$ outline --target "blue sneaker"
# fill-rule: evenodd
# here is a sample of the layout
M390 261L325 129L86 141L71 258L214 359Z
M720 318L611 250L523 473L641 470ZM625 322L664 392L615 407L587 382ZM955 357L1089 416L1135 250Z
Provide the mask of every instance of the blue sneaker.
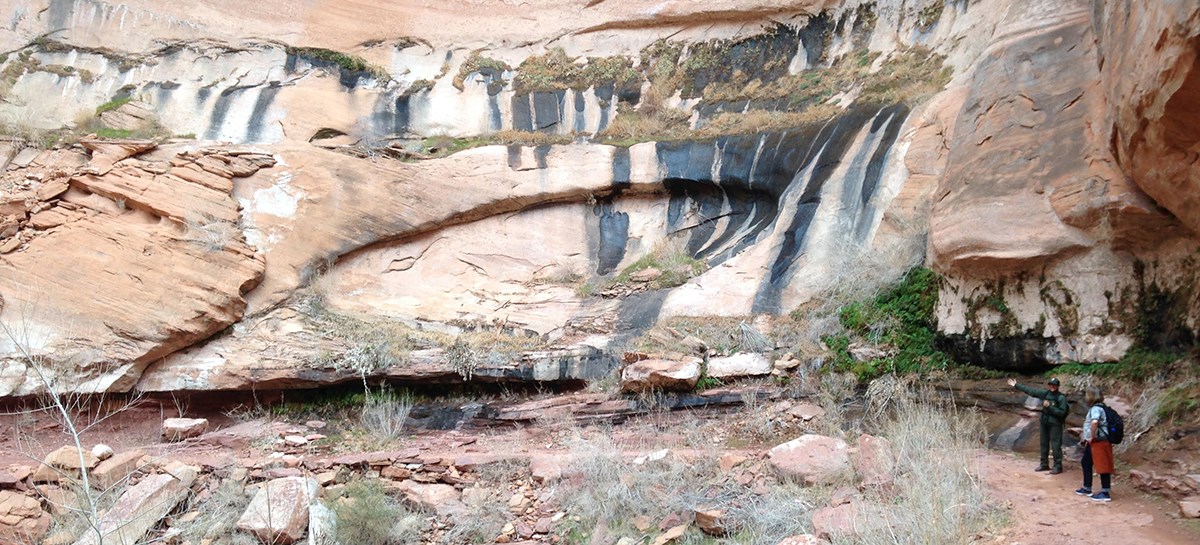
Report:
M1075 490L1075 494L1083 496L1091 496L1092 494L1092 490L1088 488L1084 488L1080 487L1082 488Z
M1108 502L1112 501L1109 493L1102 491L1097 493L1090 496L1092 501L1099 502Z

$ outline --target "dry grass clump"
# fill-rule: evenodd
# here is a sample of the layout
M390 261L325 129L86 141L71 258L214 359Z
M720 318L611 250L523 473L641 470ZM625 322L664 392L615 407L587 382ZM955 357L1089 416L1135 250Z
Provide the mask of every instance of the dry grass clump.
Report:
M512 520L513 514L507 508L508 497L502 492L509 490L514 483L530 481L529 465L525 460L507 459L481 465L474 470L479 479L477 487L461 497L466 505L469 516L457 517L442 537L442 544L455 545L470 543L492 543L506 524Z
M218 252L241 240L243 236L242 232L235 223L211 218L189 219L185 222L187 232L185 239L200 246L208 252Z
M608 521L610 534L614 538L625 536L636 538L641 537L630 523L639 516L646 516L657 521L671 513L685 511L690 505L689 498L706 487L716 483L715 460L682 460L671 453L664 459L637 465L624 458L621 450L609 435L596 434L589 438L577 437L572 445L570 467L579 474L566 480L558 491L560 503L568 513L579 518L582 523L578 529L586 533L603 521Z
M701 316L689 317L675 316L661 321L633 342L632 347L637 351L654 354L688 354L696 352L695 346L684 340L691 336L700 339L708 348L719 354L731 354L741 349L743 338L739 325L747 321L746 317Z
M523 92L546 91L569 89L583 90L596 85L611 84L618 89L636 88L641 82L641 74L633 69L632 62L629 58L619 56L598 58L591 56L586 64L579 65L560 48L552 48L543 55L527 57L519 66L513 84L514 90L519 93Z
M670 452L660 459L645 458L640 464L624 455L608 434L598 433L587 438L576 437L570 466L577 473L567 477L556 491L556 497L571 522L564 537L568 543L588 543L602 533L606 543L628 538L640 543L658 529L638 530L635 523L638 518L654 524L675 513L686 521L696 509L717 509L725 512L725 521L733 532L722 539L706 536L692 526L680 543L699 544L775 545L787 536L809 532L811 513L826 490L787 484L772 485L756 493L750 485L739 484L732 475L722 473L716 465L716 452L686 455Z
M636 273L653 269L658 270L661 274L645 283L648 288L653 290L676 287L685 283L690 279L703 273L708 267L704 262L692 256L680 240L669 240L656 245L645 255L626 267L615 277L606 284L605 288L609 289L632 284Z
M796 111L819 104L840 93L861 89L860 101L874 103L918 102L938 92L950 79L951 71L943 68L944 58L925 47L916 46L895 53L881 62L878 70L871 71L880 53L863 50L845 56L827 68L814 68L795 75L784 75L770 82L754 81L711 85L705 89L704 98L708 101L755 101L776 103L784 110Z
M331 507L336 519L338 543L361 545L401 545L418 542L425 525L424 516L406 509L399 501L385 494L381 484L376 480L358 479L347 484L342 496L332 501Z
M722 112L707 120L693 135L699 138L712 138L725 135L751 134L769 131L780 131L825 122L837 116L842 110L838 105L823 102L796 112L753 109L743 112Z
M373 376L384 369L404 364L412 351L441 348L454 367L466 381L470 379L475 369L484 364L501 364L517 356L522 352L544 348L547 342L538 336L500 324L464 323L458 324L463 331L457 334L417 329L401 321L377 317L358 317L331 311L327 308L326 293L331 288L324 275L311 282L308 294L298 307L307 314L314 332L332 346L317 356L311 364L317 366L351 370L363 377Z
M912 387L909 382L884 376L868 389L867 411L881 432L891 443L895 461L895 485L892 491L867 491L871 507L865 518L875 521L852 542L864 544L968 543L992 521L997 512L988 502L982 475L982 450L986 444L987 433L978 411L960 409L950 400L939 399L932 391Z
M385 385L376 392L367 389L360 417L360 422L365 430L372 436L383 443L390 443L402 437L405 424L413 405L413 400L407 393L397 394Z
M621 110L598 136L601 142L618 146L630 146L639 142L681 140L695 136L690 129L689 115L681 110L660 107L652 109L652 113L648 113L646 108L638 110ZM650 93L643 97L643 105L648 103Z
M180 537L181 542L186 541L193 543L210 543L214 545L241 545L249 536L236 531L236 522L249 504L251 498L246 495L243 483L230 479L223 479L205 501L189 505L187 511L194 511L199 513L198 517L189 523L181 527L182 533Z

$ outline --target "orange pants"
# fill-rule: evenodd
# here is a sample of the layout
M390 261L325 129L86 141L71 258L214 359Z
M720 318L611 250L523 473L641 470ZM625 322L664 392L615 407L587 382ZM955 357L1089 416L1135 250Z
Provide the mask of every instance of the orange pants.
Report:
M1110 474L1114 473L1114 467L1113 448L1111 443L1107 441L1092 441L1090 445L1094 470L1097 474Z

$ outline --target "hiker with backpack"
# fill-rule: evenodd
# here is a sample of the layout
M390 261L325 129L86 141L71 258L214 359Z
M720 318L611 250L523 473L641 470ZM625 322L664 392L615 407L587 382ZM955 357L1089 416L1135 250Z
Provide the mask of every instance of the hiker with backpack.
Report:
M1045 471L1050 470L1050 474L1061 474L1063 465L1062 441L1065 420L1069 411L1069 404L1065 395L1059 391L1060 381L1056 378L1051 378L1047 383L1049 390L1041 390L1018 384L1015 379L1009 379L1007 384L1033 397L1042 399L1042 415L1040 421L1040 464L1034 471ZM1052 450L1054 463L1052 470L1047 461Z
M1084 450L1081 465L1083 476L1083 486L1075 493L1088 496L1095 502L1111 502L1111 477L1114 470L1113 443L1119 443L1123 438L1123 423L1119 415L1105 404L1102 391L1097 387L1088 387L1085 393L1085 400L1089 407L1082 431L1080 444ZM1101 475L1101 491L1092 494L1093 471Z

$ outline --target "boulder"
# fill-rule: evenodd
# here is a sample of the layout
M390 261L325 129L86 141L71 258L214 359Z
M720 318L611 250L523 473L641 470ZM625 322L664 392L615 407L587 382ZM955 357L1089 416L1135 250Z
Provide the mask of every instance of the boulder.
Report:
M168 418L162 422L162 436L172 442L181 441L185 439L201 436L207 430L209 423L207 419L175 418Z
M686 391L694 389L700 377L702 361L698 358L690 357L682 360L652 359L642 360L628 365L621 371L622 389L627 392L641 392L658 390L665 391Z
M394 486L399 491L407 502L420 509L433 511L441 515L458 515L466 512L466 505L462 503L460 491L449 485L437 483L431 484L419 483L412 481L403 481Z
M734 453L724 453L719 457L718 462L721 471L726 472L741 464L749 459L747 456Z
M763 376L770 374L772 368L771 362L766 355L758 353L737 353L730 356L710 358L707 367L708 376L721 379L746 377Z
M851 462L862 486L873 487L890 487L894 481L894 470L895 460L890 441L884 438L872 436L864 433L860 435L856 446L851 453Z
M813 514L812 521L815 536L820 539L830 541L847 538L856 534L859 514L861 509L857 502L850 502L843 505L822 507Z
M23 493L3 489L0 493L0 543L16 543L37 542L49 532L52 520L51 515L42 509L40 501Z
M546 483L555 481L561 478L563 473L563 469L562 464L557 457L547 456L535 456L530 458L530 468L531 474L534 480L540 483Z
M663 275L663 271L653 267L651 267L646 269L640 270L633 273L629 277L632 282L643 283L651 282L658 279Z
M796 439L777 446L768 451L768 459L777 472L785 478L793 479L805 484L834 484L850 474L849 446L840 439L811 434L807 434Z
M145 453L139 450L123 451L98 464L91 473L91 485L100 490L108 490L121 483L141 467L140 463Z
M776 370L789 371L794 369L800 366L801 361L795 357L793 353L788 352L781 358L774 361L774 367Z
M1190 496L1179 501L1180 512L1183 517L1190 518L1200 518L1200 496Z
M53 484L39 484L34 487L37 495L42 501L53 517L63 517L71 514L73 510L78 508L78 495L74 486L69 489Z
M819 406L812 403L802 402L788 410L788 414L806 422L825 415L825 410Z
M112 448L107 445L101 444L97 444L92 449L92 453L98 460L103 461L110 459L115 454Z
M728 534L730 530L729 526L730 520L728 520L724 511L720 509L696 509L694 513L695 522L697 527L706 534L719 537Z
M113 506L100 518L99 527L105 543L140 543L150 529L156 526L188 495L191 482L184 482L169 474L155 474L144 478L124 492ZM86 533L76 541L74 545L99 545L95 533Z
M33 482L58 482L62 477L79 479L80 475L80 468L92 469L99 463L99 459L90 451L83 451L80 457L80 451L73 446L68 445L51 452L44 458L42 463L34 473L31 478Z
M308 527L310 506L317 493L318 487L314 480L302 477L286 477L268 481L262 484L246 509L236 523L237 528L253 535L262 543L273 545L288 545L303 538Z
M80 457L80 451L72 446L64 446L48 454L43 460L43 464L62 469L68 469L77 470L83 467L89 469L93 468L100 462L99 458L89 451L84 451Z
M8 470L0 471L0 489L10 489L14 488L21 489L25 486L25 480L29 478L33 473L33 469L28 466L11 466Z

